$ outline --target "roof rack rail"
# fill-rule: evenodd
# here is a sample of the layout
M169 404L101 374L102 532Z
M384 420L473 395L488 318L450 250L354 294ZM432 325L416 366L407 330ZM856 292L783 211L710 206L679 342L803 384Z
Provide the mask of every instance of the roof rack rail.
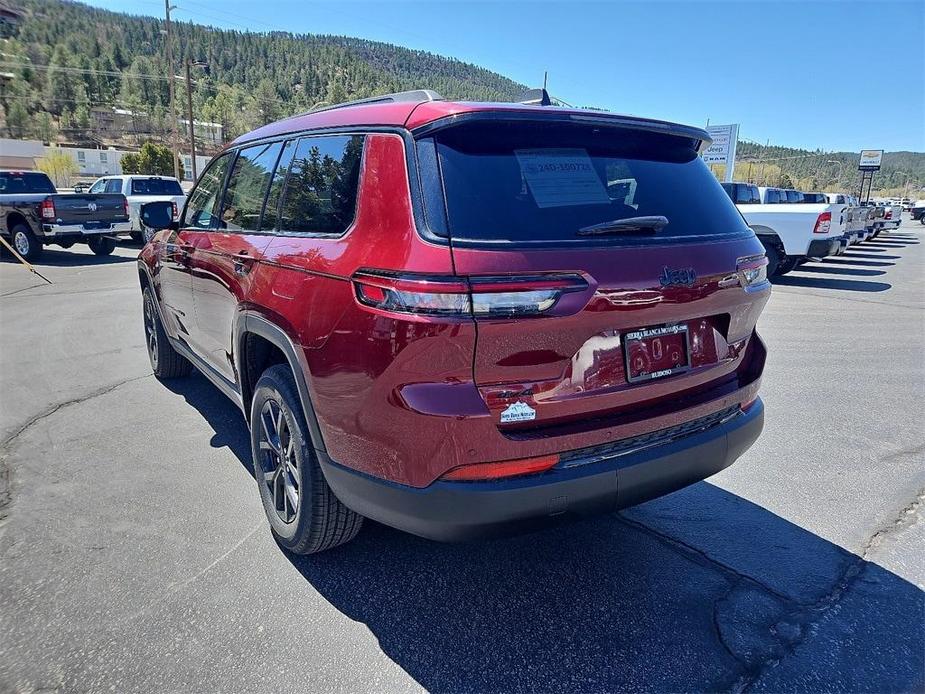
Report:
M430 101L443 100L443 97L435 91L426 89L420 89L375 96L331 105L311 110L305 113L315 113L347 107L359 105L396 102L426 102Z

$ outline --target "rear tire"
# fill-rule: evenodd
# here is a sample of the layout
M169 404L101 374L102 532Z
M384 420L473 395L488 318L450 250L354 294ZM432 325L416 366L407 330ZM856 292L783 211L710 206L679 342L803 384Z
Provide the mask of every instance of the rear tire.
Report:
M12 245L20 256L29 261L34 261L41 255L43 247L42 243L27 225L23 224L16 224L12 230Z
M112 237L98 236L88 238L87 243L92 252L98 256L106 256L111 254L115 248L115 241Z
M767 272L767 276L770 277L777 275L781 259L781 254L775 243L759 239L764 247L766 256L768 260Z
M274 537L283 548L296 554L310 554L333 548L354 538L362 526L363 517L343 505L327 484L308 436L300 400L291 369L284 363L267 368L256 384L249 417L255 476L264 509Z
M801 258L790 256L786 256L778 262L777 275L785 275L795 269L800 263Z
M164 380L187 376L191 373L191 364L185 358L175 351L170 343L162 324L151 288L146 286L143 292L143 315L145 331L146 347L154 375L160 380Z
M130 231L130 237L133 242L140 244L144 244L144 239L141 231Z

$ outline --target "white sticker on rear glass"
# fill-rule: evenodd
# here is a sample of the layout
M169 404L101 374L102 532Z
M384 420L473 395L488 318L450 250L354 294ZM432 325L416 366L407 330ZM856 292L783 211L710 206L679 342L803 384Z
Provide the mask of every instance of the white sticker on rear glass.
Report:
M538 207L542 208L611 203L606 190L592 163L587 151L579 148L569 149L549 149L520 149L515 151L522 173Z

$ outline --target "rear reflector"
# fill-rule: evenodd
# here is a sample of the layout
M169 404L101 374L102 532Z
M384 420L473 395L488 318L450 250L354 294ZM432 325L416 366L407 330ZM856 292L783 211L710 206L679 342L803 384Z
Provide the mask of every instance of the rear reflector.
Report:
M813 232L815 234L827 234L830 232L831 222L831 212L823 212L818 217Z
M501 318L540 315L552 308L564 293L587 290L589 284L579 275L496 276L459 277L455 276L426 276L374 270L361 270L353 276L357 299L361 304L387 312L440 316Z
M559 454L533 458L466 465L454 468L442 476L441 479L452 481L468 481L489 480L534 474L546 471L555 466L559 461Z

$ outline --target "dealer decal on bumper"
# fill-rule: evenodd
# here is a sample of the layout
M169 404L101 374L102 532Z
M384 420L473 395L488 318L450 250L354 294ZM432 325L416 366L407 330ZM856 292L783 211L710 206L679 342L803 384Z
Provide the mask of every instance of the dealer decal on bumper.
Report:
M536 419L536 411L525 403L519 401L510 405L504 410L501 413L500 419L501 423L506 423L528 421Z

